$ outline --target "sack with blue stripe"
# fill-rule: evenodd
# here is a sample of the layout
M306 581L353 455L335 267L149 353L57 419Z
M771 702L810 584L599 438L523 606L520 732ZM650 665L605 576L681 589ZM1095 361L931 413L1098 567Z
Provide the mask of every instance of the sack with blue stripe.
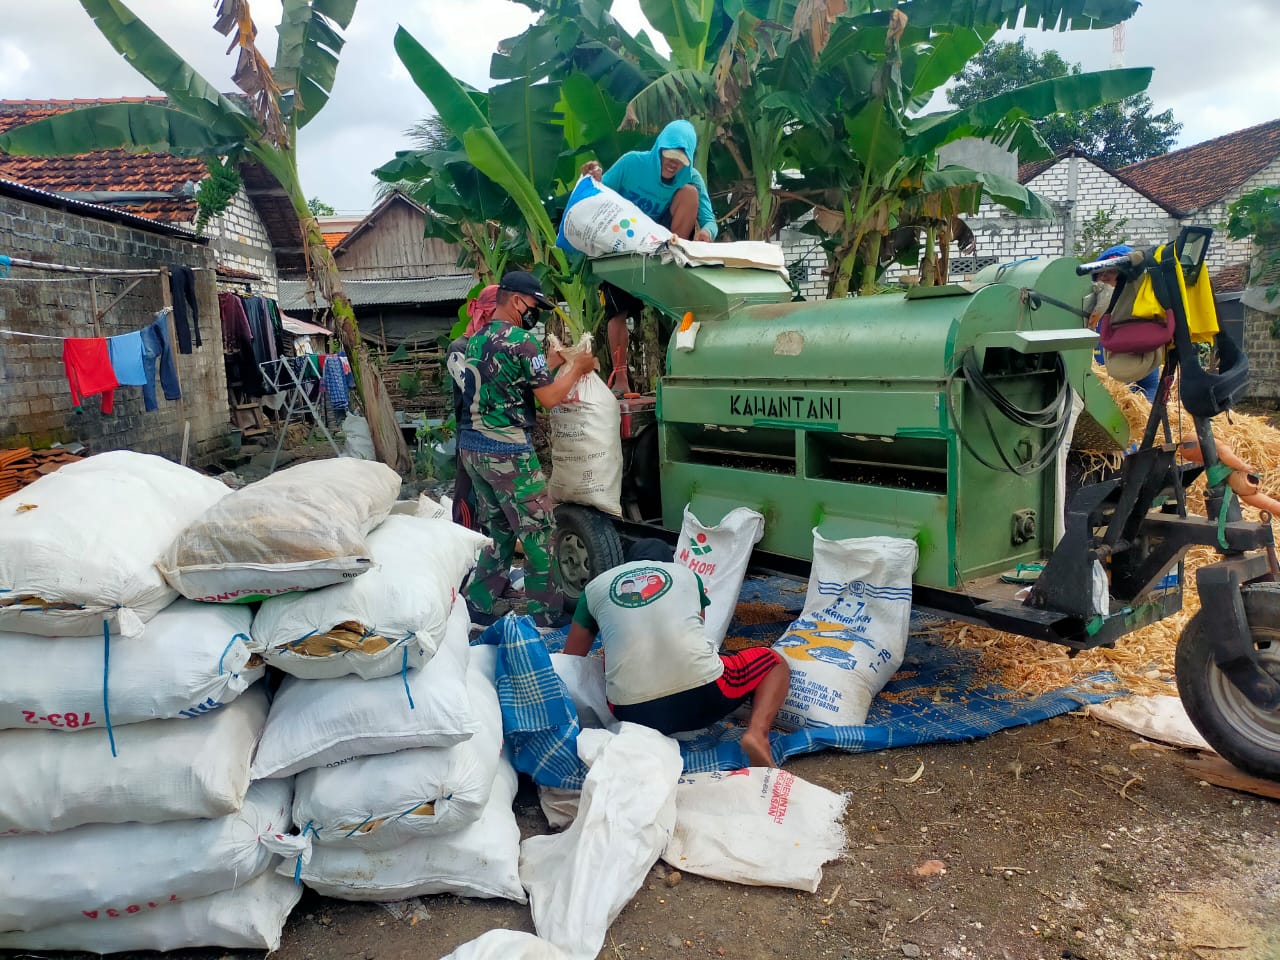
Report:
M871 702L902 663L908 637L912 598L911 583L918 557L915 541L886 537L828 540L815 530L811 576L802 614L774 646L791 668L790 692L776 720L779 727L792 729L858 725L864 724Z

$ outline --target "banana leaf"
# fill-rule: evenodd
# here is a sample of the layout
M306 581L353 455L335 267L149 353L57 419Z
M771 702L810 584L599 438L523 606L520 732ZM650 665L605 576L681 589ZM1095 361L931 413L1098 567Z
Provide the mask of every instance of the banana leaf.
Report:
M657 78L631 100L627 106L623 126L628 129L636 128L653 133L672 120L694 116L706 116L714 112L717 104L717 96L714 82L708 73L692 69L681 69Z
M671 49L673 60L685 68L697 68L703 66L701 53L707 39L708 26L715 0L640 0L640 7L647 21L663 35Z
M491 128L472 128L464 135L463 140L467 153L475 167L509 193L519 208L531 233L537 232L546 244L554 243L556 232L537 192Z
M910 0L904 3L881 0L875 6L884 11L899 9L914 26L933 26L980 27L986 25L1002 25L1011 29L1021 24L1025 29L1064 30L1105 29L1131 18L1140 6L1139 0L990 0Z
M12 128L0 136L0 150L13 155L66 156L112 149L123 149L134 153L159 152L188 157L217 155L229 152L241 142L240 137L220 135L202 121L178 110L152 103L119 102L87 106Z
M345 42L340 30L349 28L358 0L284 0L281 19L278 29L278 43L273 78L277 86L286 93L282 105L287 119L293 120L298 128L305 126L328 101L336 74L339 54Z
M556 109L560 96L560 84L552 82L532 84L522 80L514 80L489 89L489 124L524 175L541 196L550 190L555 173L557 160L564 146L563 116Z
M219 137L253 137L259 132L257 122L233 101L221 94L157 35L120 0L79 0L82 6L111 45L140 74L168 96L174 107L206 124Z
M955 166L949 166L936 171L926 172L921 179L921 188L925 195L938 194L974 185L981 186L981 197L975 197L975 202L959 209L943 209L942 214L975 213L979 199L988 199L1020 215L1034 219L1053 220L1056 215L1050 203L1038 194L1014 180L992 173Z
M466 89L411 35L403 27L399 27L394 38L394 47L401 61L418 87L429 99L444 123L455 137L462 140L471 129L488 127L488 120Z

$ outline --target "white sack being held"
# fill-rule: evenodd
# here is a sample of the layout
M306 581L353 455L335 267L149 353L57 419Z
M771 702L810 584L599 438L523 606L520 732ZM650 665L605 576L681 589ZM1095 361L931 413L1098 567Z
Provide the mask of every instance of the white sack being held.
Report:
M447 618L460 584L490 539L448 520L426 520L411 516L389 516L366 540L375 569L352 580L304 593L295 593L266 600L253 620L253 650L262 654L268 663L296 677L315 679L333 678L349 674L371 679L418 668L431 659L444 636Z
M113 726L166 718L199 716L232 701L265 674L265 666L247 650L250 611L242 607L203 605L180 599L155 616L136 639L60 638L54 647L48 640L28 635L0 633L0 650L4 658L4 669L0 671L0 729L54 729L72 734L105 727L104 694Z
M451 612L444 643L425 667L401 675L368 680L353 676L317 681L286 677L275 696L251 771L252 779L285 778L311 768L341 765L357 757L383 754L418 747L447 747L470 738L479 727L473 717L466 682L470 622L465 603L459 599Z
M500 760L503 740L502 719L493 678L492 657L485 656L496 647L473 649L466 679L472 713L480 728L470 739L449 747L428 747L358 758L339 766L307 769L295 781L294 818L298 824L310 823L317 843L349 845L369 850L395 849L408 840L456 831L475 821L485 808Z
M65 466L0 501L0 630L47 636L102 636L104 618L112 633L136 636L141 626L178 596L155 569L155 563L185 528L231 491L221 482L157 456L118 451L100 454Z
M676 562L683 564L700 577L711 604L705 611L705 632L709 641L717 647L723 642L738 602L742 585L754 546L764 535L764 516L744 506L733 509L716 526L706 525L686 506L675 552Z
M101 954L142 951L166 951L202 947L273 951L279 948L284 923L302 895L301 886L268 870L236 889L199 898L163 904L138 904L138 912L112 918L101 911L97 919L82 917L37 930L0 934L0 949L53 950L80 951Z
M580 378L564 401L550 410L550 441L552 453L552 471L548 486L549 493L556 502L584 504L616 517L621 517L620 499L623 465L620 428L621 414L618 401L599 374L593 371ZM551 347L561 351L567 363L582 353L590 355L593 349L591 335L584 334L577 345L562 347L554 335L550 339Z
M224 707L193 719L158 720L117 727L114 732L118 755L113 758L105 726L94 727L69 737L52 730L11 730L0 733L0 836L8 832L55 832L90 823L157 822L219 817L239 811L249 784L249 763L268 714L266 693L260 684Z
M917 546L913 540L885 537L827 540L815 530L811 576L803 613L772 648L787 658L791 673L789 694L777 717L777 726L786 729L864 724L871 702L902 663L908 638L912 598L912 578L917 562Z
M171 545L158 564L166 580L185 597L206 602L244 603L295 591L313 589L357 577L372 567L365 536L387 516L402 485L398 473L382 463L344 458L302 462L231 493L201 515Z
M407 840L392 850L372 851L345 845L316 845L308 862L302 865L300 876L306 885L324 896L361 901L400 900L417 896L451 893L464 897L499 898L525 903L518 868L520 833L512 807L517 787L517 776L508 759L501 759L484 811L476 821L456 832ZM281 875L294 876L295 862L286 860L277 869Z
M74 919L124 918L171 904L232 889L267 870L276 855L290 856L292 862L309 851L310 840L288 835L292 784L286 782L253 783L240 812L215 819L178 821L156 824L88 825L53 834L0 838L0 931L33 930Z

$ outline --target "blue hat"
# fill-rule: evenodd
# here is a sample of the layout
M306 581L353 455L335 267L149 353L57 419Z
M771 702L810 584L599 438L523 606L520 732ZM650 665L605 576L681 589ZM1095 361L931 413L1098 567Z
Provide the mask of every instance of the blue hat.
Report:
M1108 248L1098 255L1097 260L1107 260L1125 256L1133 252L1134 248L1126 244L1117 244ZM1099 272L1095 272L1092 276L1092 280L1097 280L1099 276Z

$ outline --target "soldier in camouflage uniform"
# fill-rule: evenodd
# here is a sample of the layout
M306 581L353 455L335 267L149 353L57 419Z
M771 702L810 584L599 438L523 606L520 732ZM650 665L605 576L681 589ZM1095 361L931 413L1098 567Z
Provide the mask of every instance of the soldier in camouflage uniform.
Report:
M529 331L538 321L538 312L552 307L533 274L518 271L506 274L499 285L493 319L468 339L462 371L462 416L458 424L458 457L473 483L479 529L493 539L493 545L483 553L467 592L473 621L489 622L499 611L494 608L506 585L517 537L522 542L526 563L525 587L529 614L542 626L558 625L563 619L562 598L551 582L548 546L555 521L546 483L528 434L535 422L535 398L547 410L563 402L581 376L595 367L591 356L579 356L561 377L552 377L553 366ZM558 354L552 358L557 366L562 361Z

